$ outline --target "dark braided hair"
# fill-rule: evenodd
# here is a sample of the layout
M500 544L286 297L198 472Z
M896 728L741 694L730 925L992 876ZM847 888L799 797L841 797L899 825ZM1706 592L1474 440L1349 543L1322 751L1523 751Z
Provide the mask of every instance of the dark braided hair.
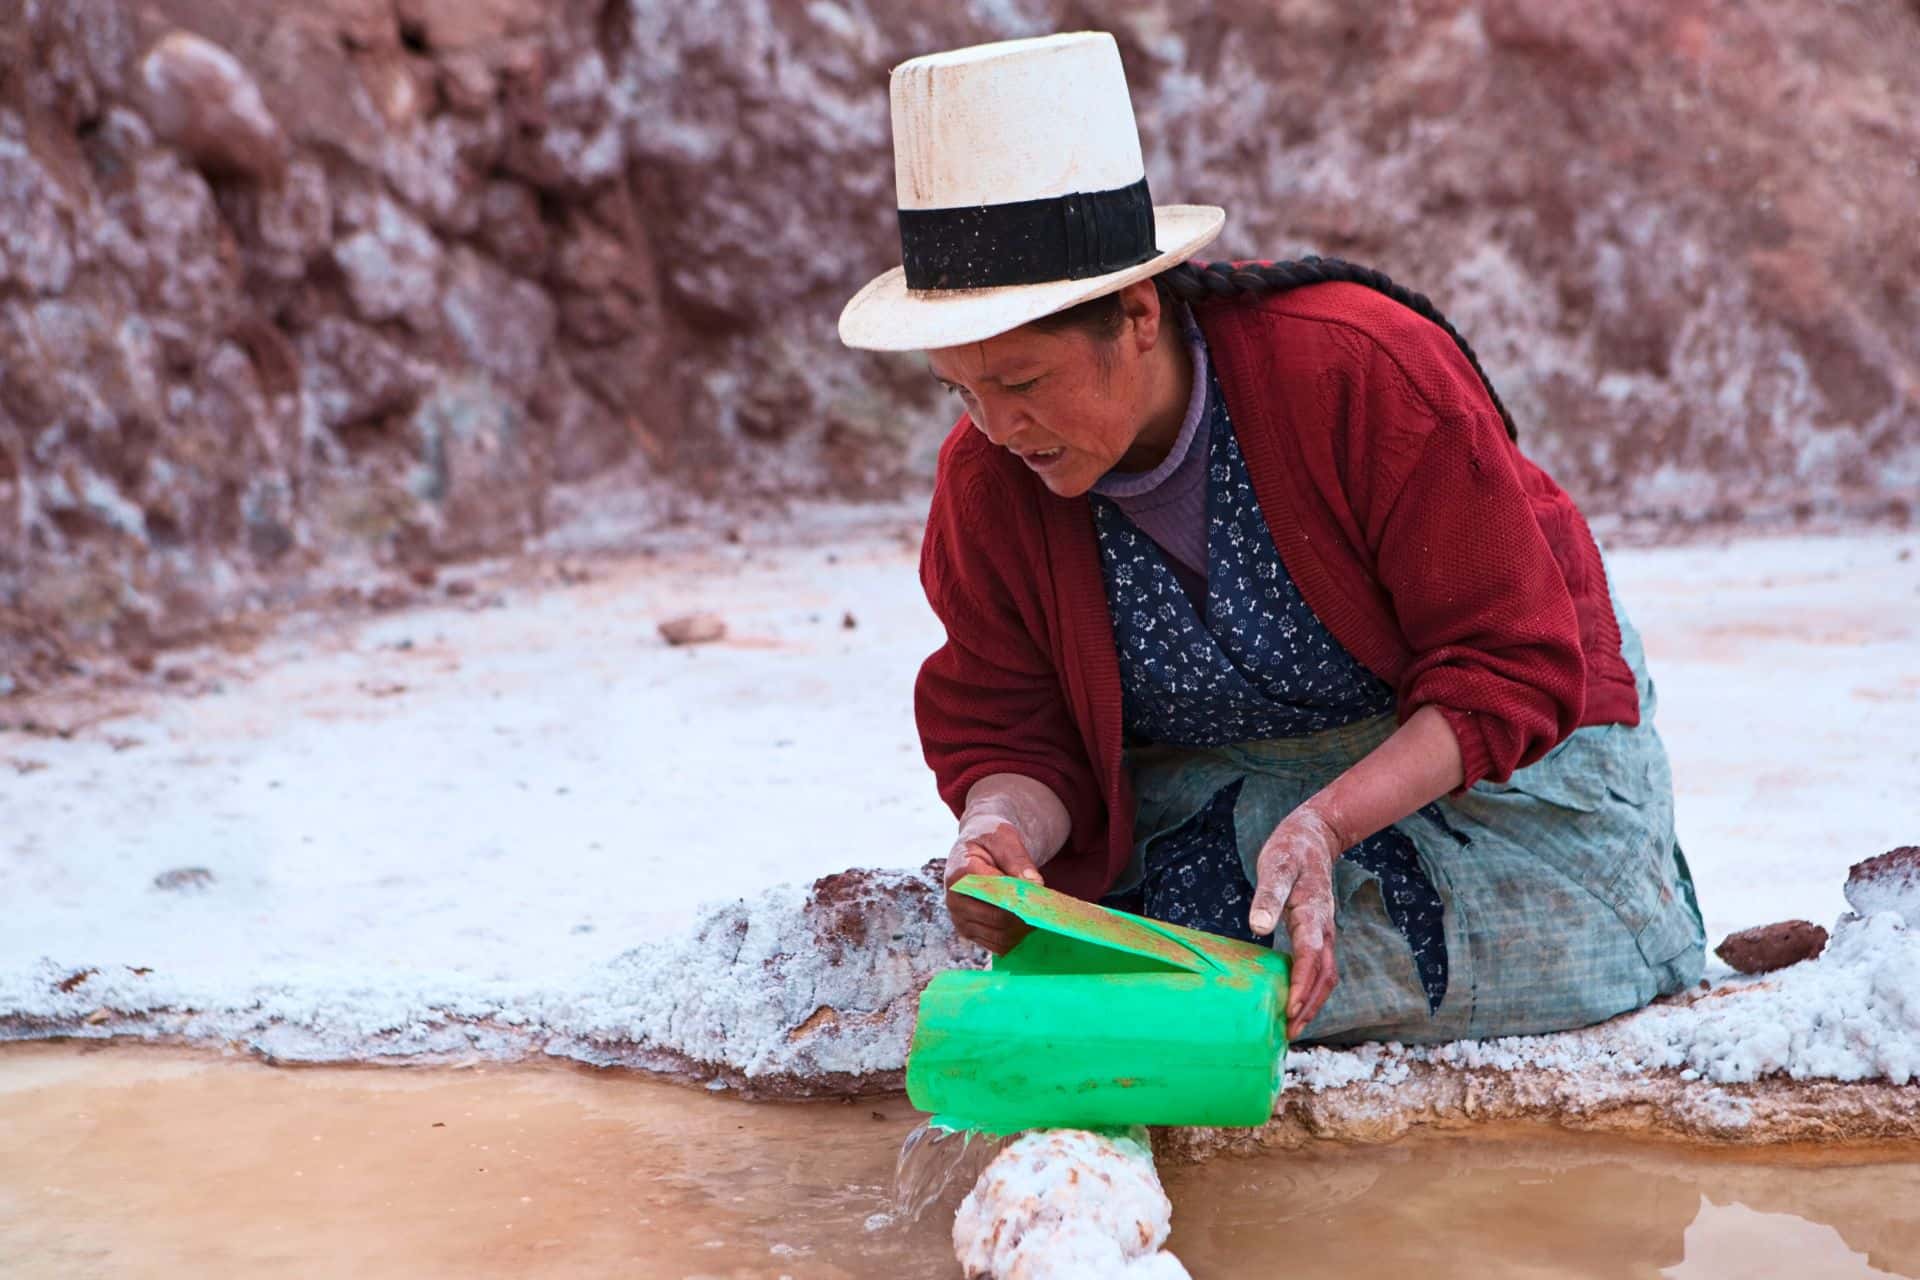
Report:
M1399 285L1379 270L1338 259L1307 255L1299 259L1268 263L1186 262L1152 277L1163 299L1195 305L1215 301L1251 300L1310 285L1337 281L1357 284L1379 292L1436 325L1453 340L1481 380L1511 439L1518 440L1515 423L1467 341L1453 327L1426 296ZM1032 322L1042 330L1081 329L1108 336L1118 333L1123 314L1116 294L1109 294Z

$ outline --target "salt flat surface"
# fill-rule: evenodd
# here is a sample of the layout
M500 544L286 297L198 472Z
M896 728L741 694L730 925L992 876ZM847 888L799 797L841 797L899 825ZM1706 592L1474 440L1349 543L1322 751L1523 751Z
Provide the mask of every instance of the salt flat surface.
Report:
M1679 836L1695 873L1710 943L1746 926L1800 917L1829 927L1846 905L1840 891L1849 865L1898 845L1920 843L1920 534L1781 538L1616 553L1610 557L1618 589L1644 637L1660 703L1656 721L1674 762Z
M351 1054L358 1035L451 1008L522 1025L588 1007L602 1029L651 955L687 957L679 941L709 900L734 901L850 866L911 867L944 853L952 827L919 757L911 720L912 673L940 636L917 587L910 531L854 527L753 533L745 546L593 563L591 580L569 586L510 577L470 598L356 622L302 625L244 655L186 655L194 679L126 694L127 714L89 723L68 738L0 731L0 1012L67 1024L97 1004L137 1008L132 970L151 970L152 1002L195 1011L185 1032L217 1039L279 1017L308 1030L289 1057ZM1848 864L1920 836L1920 536L1878 533L1621 551L1612 557L1620 590L1646 639L1679 790L1679 821L1711 936L1794 915L1833 925ZM703 608L723 614L732 629L724 644L671 650L654 631L661 618ZM1905 952L1854 962L1855 987L1908 971ZM201 889L161 891L153 877L186 866L213 873ZM1714 1076L1712 1052L1691 1047L1674 1061ZM104 971L91 983L60 993L55 979L91 967Z
M74 965L122 964L238 984L295 971L353 981L553 982L689 925L699 904L859 865L917 866L950 844L952 820L933 794L911 725L911 683L917 662L940 638L914 580L914 551L885 536L865 544L634 559L574 587L506 588L501 607L436 606L270 643L241 659L189 655L184 661L219 690L153 694L135 715L95 725L69 740L0 733L0 899L11 906L0 939L0 975L45 956ZM711 608L732 626L726 642L674 650L655 631L660 619ZM215 876L203 891L158 892L155 875L194 865Z

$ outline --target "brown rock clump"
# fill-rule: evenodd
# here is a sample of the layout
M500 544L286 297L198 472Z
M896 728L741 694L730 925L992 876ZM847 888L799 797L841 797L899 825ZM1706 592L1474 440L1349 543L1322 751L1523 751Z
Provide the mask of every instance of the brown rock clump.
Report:
M1726 937L1715 950L1715 954L1735 970L1744 974L1768 973L1819 956L1828 942L1828 930L1805 920L1791 920L1739 931Z
M723 619L713 613L697 613L678 617L661 622L657 629L669 645L677 647L715 642L724 638L728 630Z
M159 140L182 149L205 171L267 182L277 181L285 171L288 141L248 71L232 54L212 41L187 31L173 31L162 37L141 62L141 84L147 116Z

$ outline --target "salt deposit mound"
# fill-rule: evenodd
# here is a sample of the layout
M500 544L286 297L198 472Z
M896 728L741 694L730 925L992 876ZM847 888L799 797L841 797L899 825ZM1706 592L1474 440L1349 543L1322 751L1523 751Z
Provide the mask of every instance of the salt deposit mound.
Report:
M1144 1138L1099 1135L1079 1130L1047 1130L1028 1134L1015 1141L989 1165L956 1214L953 1235L956 1255L970 1280L1187 1280L1188 1273L1175 1257L1160 1250L1170 1230L1171 1205L1162 1188Z
M522 1058L543 1053L605 1066L629 1066L767 1096L839 1096L900 1087L920 990L937 971L978 965L985 953L955 937L945 910L938 861L915 871L854 870L713 905L688 936L636 948L581 974L564 988L461 984L442 993L405 972L343 992L328 974L275 975L243 990L178 981L157 970L113 965L70 971L49 964L17 979L0 978L0 1039L119 1036L240 1046L275 1061L311 1062Z
M838 1095L900 1086L921 990L936 972L980 965L984 952L956 937L947 918L937 861L913 872L857 870L824 877L807 887L785 886L717 908L681 943L635 949L610 965L605 985L547 1011L552 1024L567 1030L547 1044L547 1051L591 1062L707 1075L755 1093L783 1096Z

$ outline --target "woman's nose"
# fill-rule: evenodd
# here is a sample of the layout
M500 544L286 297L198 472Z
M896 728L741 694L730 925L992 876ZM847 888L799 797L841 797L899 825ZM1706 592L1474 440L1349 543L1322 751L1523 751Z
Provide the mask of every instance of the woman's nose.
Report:
M1005 447L1017 432L1020 425L1020 414L1001 411L990 416L982 405L972 413L976 427L996 446Z

